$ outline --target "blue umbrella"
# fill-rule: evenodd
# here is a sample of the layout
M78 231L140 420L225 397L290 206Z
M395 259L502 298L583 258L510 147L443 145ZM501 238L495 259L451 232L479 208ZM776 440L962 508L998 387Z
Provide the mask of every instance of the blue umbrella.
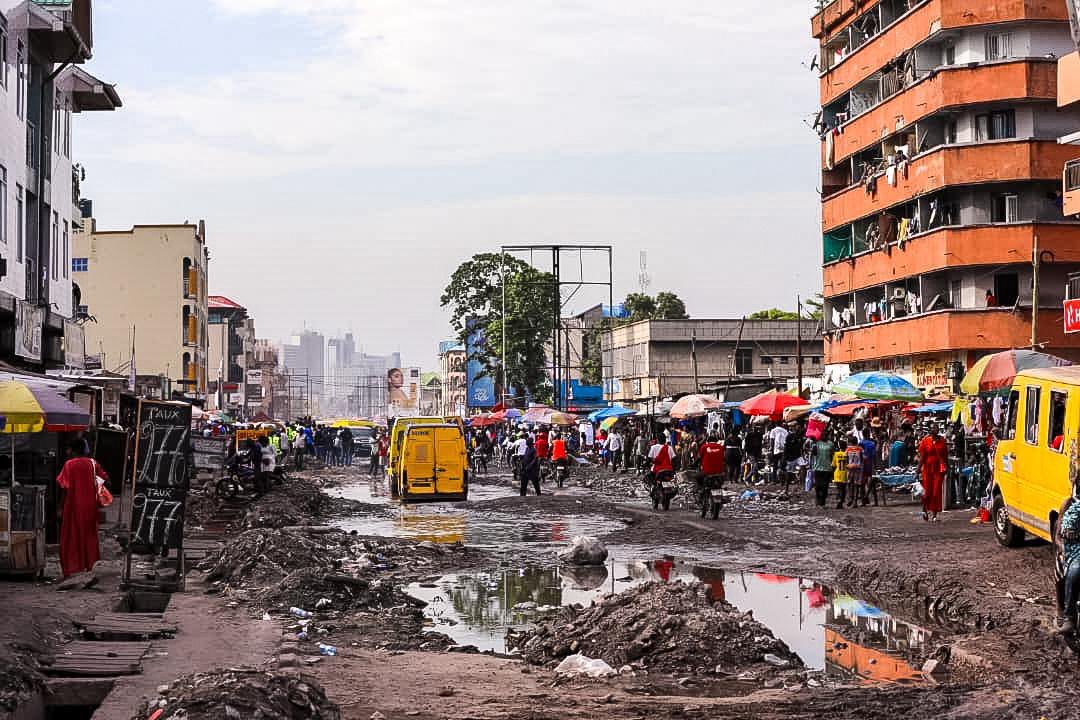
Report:
M896 375L879 372L861 372L850 376L845 380L833 386L832 391L837 394L852 395L862 399L895 400L914 402L923 401L923 395L921 391L906 380Z
M636 415L637 411L622 407L615 406L596 411L592 413L588 416L589 420L593 422L610 418L616 418L631 415Z

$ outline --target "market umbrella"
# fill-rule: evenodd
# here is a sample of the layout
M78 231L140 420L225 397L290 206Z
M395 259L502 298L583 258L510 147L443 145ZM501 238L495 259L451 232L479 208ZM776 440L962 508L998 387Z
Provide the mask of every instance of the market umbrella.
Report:
M862 399L919 401L923 400L923 393L908 381L896 374L877 372L862 372L851 375L845 380L833 386L833 392L848 395L853 395Z
M811 413L814 406L807 404L802 405L797 405L786 408L783 412L782 418L786 422L794 421Z
M1 381L0 386L0 413L6 420L3 432L11 433L64 432L84 430L89 426L89 414L82 408L60 395L56 388L44 383L34 383L18 381Z
M754 416L766 416L774 420L781 420L785 409L798 406L804 405L805 401L800 397L783 393L779 393L774 390L753 397L743 402L739 406L740 411L747 415Z
M960 386L962 392L970 396L1010 388L1018 372L1033 369L1072 365L1070 361L1050 354L1029 350L1009 350L984 356L975 363L962 380Z
M616 406L611 407L596 411L587 416L589 420L594 422L606 419L612 417L622 417L632 415L636 415L637 411L622 407Z
M601 421L600 428L601 430L608 431L616 424L621 420L621 418L615 417L610 417Z
M579 420L578 416L574 414L557 411L549 411L547 415L543 416L541 423L546 425L561 426L572 426L577 424Z
M525 412L522 418L524 422L533 422L531 423L543 422L543 418L554 410L551 407L542 405L538 405L528 408Z
M720 400L714 397L698 394L691 394L683 397L676 401L669 411L670 416L677 419L684 419L705 416L709 411L719 409L722 404Z

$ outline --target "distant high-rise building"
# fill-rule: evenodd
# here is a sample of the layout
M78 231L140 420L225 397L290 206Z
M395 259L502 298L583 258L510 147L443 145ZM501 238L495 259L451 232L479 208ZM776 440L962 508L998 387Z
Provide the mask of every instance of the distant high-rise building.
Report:
M317 413L324 395L324 382L326 375L325 339L322 334L308 330L299 335L292 336L291 341L282 345L282 365L295 386L299 395L307 399L306 408L308 412Z

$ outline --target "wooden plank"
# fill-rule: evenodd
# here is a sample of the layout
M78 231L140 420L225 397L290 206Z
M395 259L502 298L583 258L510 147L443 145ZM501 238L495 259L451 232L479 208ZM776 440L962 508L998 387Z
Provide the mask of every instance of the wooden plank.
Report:
M141 673L141 660L151 648L150 642L95 642L77 641L58 648L56 654L51 660L42 659L44 673L48 675L95 677L136 674Z

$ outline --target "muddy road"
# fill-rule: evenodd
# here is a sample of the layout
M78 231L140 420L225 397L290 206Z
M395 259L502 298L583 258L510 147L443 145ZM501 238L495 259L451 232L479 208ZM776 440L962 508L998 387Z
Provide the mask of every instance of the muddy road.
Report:
M947 512L939 524L923 523L918 506L902 496L890 496L886 506L820 511L801 493L791 501L770 499L770 488L758 488L759 499L728 504L717 521L704 520L678 500L670 513L654 512L638 494L634 478L593 475L539 497L519 498L508 477L493 473L474 485L469 503L403 507L388 503L381 482L345 482L327 493L385 510L352 514L334 521L345 529L429 544L462 544L481 553L449 571L403 573L402 591L426 604L421 611L429 643L397 642L397 649L363 640L369 629L361 622L344 639L357 654L315 665L332 699L360 672L385 678L394 691L377 697L341 696L346 717L368 717L375 711L429 717L594 717L600 700L608 717L672 716L719 713L739 717L1072 717L1077 656L1052 634L1051 548L1034 540L1016 551L998 547L989 525L972 525L970 512ZM604 602L603 597L653 583L697 582L759 623L800 657L805 669L779 678L751 672L731 675L650 672L649 657L631 671L607 680L559 679L550 665L523 663L511 648L514 638L550 621L563 607ZM602 568L561 568L554 554L576 534L595 534L607 545L611 556Z
M188 574L187 591L174 597L163 617L178 628L167 644L156 643L142 673L118 680L96 710L72 717L147 719L158 708L162 718L239 716L266 700L265 717L340 718L612 718L1080 718L1077 655L1052 634L1051 549L1035 541L1013 551L998 547L989 525L972 525L970 512L945 513L942 523L924 524L917 506L894 495L885 507L818 511L804 495L781 501L765 486L755 499L727 504L717 521L702 519L679 498L670 512L654 512L638 494L634 477L593 474L538 497L519 498L508 477L495 473L474 482L468 503L403 506L388 499L385 484L351 469L316 469L263 496L226 507L195 492L187 531L196 538L214 527L220 539ZM14 654L0 698L32 695L42 684L42 665L79 637L72 620L112 605L116 559L103 564L100 584L77 593L57 593L49 582L0 585L10 612L0 618L0 661ZM581 533L601 538L610 553L603 565L588 567L561 566L556 553ZM560 674L555 668L576 653L605 662L611 672L596 678ZM290 696L303 698L307 714L287 715Z

